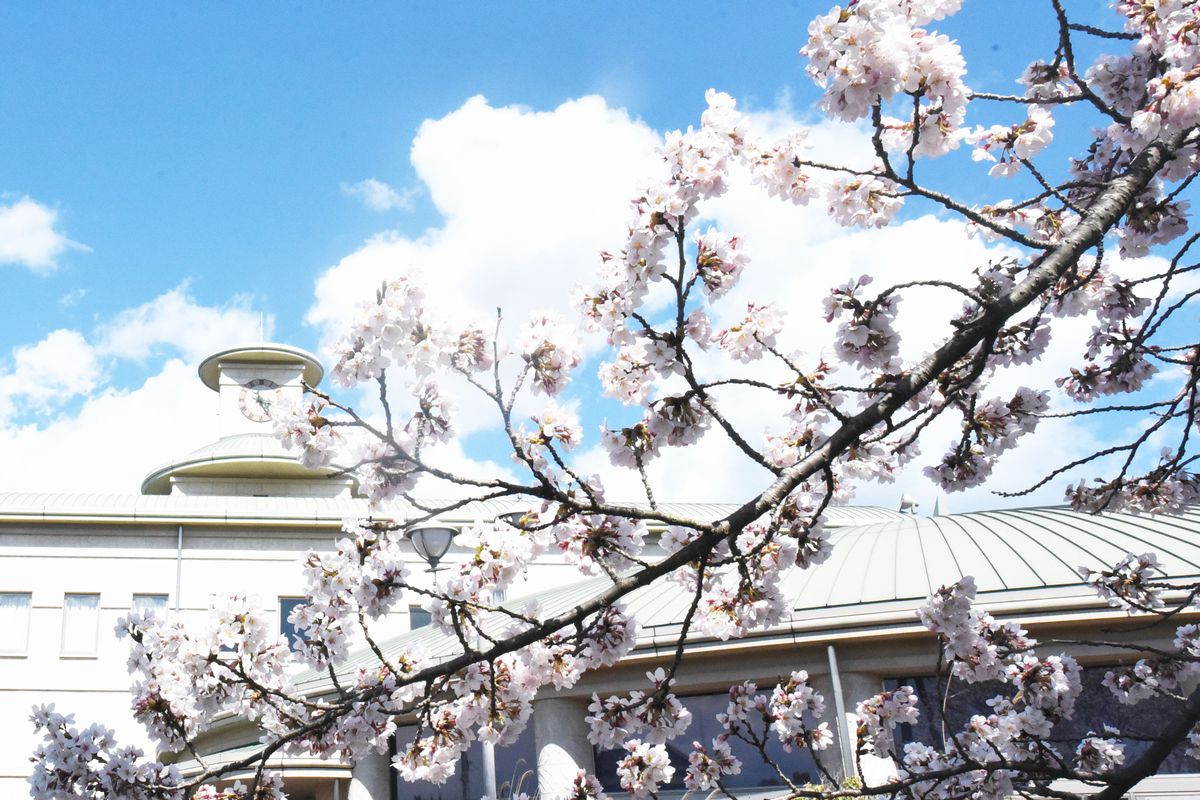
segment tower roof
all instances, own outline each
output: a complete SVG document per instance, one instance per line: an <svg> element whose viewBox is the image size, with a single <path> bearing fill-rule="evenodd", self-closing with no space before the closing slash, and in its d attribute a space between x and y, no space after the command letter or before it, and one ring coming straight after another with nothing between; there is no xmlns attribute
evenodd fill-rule
<svg viewBox="0 0 1200 800"><path fill-rule="evenodd" d="M316 356L308 351L288 345L276 343L259 343L230 348L216 353L206 358L199 366L198 373L203 383L215 392L219 390L221 364L226 363L253 364L301 364L303 368L303 380L310 387L316 387L323 378L324 368Z"/></svg>
<svg viewBox="0 0 1200 800"><path fill-rule="evenodd" d="M172 478L222 478L248 480L279 479L302 480L319 480L338 473L341 468L335 465L312 470L302 465L295 453L285 448L273 434L248 433L225 437L172 462L159 467L146 476L141 487L142 494L170 494Z"/></svg>

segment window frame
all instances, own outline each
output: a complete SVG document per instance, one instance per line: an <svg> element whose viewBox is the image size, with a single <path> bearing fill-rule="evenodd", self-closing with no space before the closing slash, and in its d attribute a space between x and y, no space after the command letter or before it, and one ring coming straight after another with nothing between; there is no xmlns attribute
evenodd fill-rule
<svg viewBox="0 0 1200 800"><path fill-rule="evenodd" d="M28 658L29 644L32 626L31 621L32 607L32 591L0 591L0 596L24 597L26 599L24 619L24 636L20 649L8 650L0 648L0 658Z"/></svg>
<svg viewBox="0 0 1200 800"><path fill-rule="evenodd" d="M61 610L60 639L60 658L67 659L94 659L98 658L100 640L99 633L99 622L101 607L101 594L97 592L64 592ZM68 599L73 597L86 597L95 598L93 621L93 627L90 651L67 649L67 626L66 622Z"/></svg>

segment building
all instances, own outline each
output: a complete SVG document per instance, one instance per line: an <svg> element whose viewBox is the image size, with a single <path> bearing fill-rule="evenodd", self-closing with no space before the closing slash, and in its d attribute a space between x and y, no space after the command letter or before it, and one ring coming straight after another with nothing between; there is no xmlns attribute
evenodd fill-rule
<svg viewBox="0 0 1200 800"><path fill-rule="evenodd" d="M0 494L0 718L6 720L0 757L0 797L22 797L34 740L23 721L34 704L52 702L82 723L102 722L115 727L121 742L147 743L130 717L125 645L110 634L117 619L136 606L197 624L207 617L213 597L234 591L259 595L283 626L301 585L298 562L307 550L331 550L344 520L368 514L354 481L333 469L307 471L275 441L266 411L271 403L299 398L302 381L316 386L323 370L315 356L284 345L262 344L220 352L200 364L200 379L215 392L221 435L215 443L150 471L138 494L111 496L58 494ZM830 510L834 554L826 565L788 578L792 611L785 622L742 640L721 642L692 637L678 687L695 716L685 742L708 738L729 684L749 679L768 687L795 668L808 669L839 720L838 744L826 765L842 776L856 771L846 746L855 702L893 681L928 686L935 662L936 644L912 613L930 591L967 573L977 577L981 601L999 617L1019 620L1039 636L1172 639L1174 626L1133 632L1129 620L1079 585L1075 566L1110 564L1127 551L1157 551L1174 577L1200 577L1200 512L1165 520L1116 515L1093 518L1054 508L917 518L878 508L840 508ZM643 674L668 659L682 618L683 600L671 586L654 583L628 598L644 624L635 650L618 666L588 675L571 691L544 690L536 702L533 722L516 746L496 751L496 775L504 793L537 786L549 797L581 766L612 780L612 758L591 748L583 719L590 693L621 693L644 682ZM467 754L461 779L441 787L397 784L385 755L346 764L298 758L275 761L296 800L409 798L471 800L484 794L483 754L477 749ZM544 609L569 608L603 587L604 579L581 580L573 567L547 555L509 596L537 593ZM426 627L419 608L394 612L378 634L393 653L417 645L433 654L449 652L450 643ZM1138 790L1138 798L1200 795L1200 765L1180 758ZM212 729L198 744L208 763L235 759L256 738L250 726L229 718ZM454 527L513 510L504 504L476 504L441 522ZM776 777L748 766L742 783L748 796L769 792ZM1102 648L1079 652L1085 663L1101 665L1130 660L1128 652ZM816 775L802 754L788 757L793 776ZM731 508L704 503L685 510L718 518ZM303 676L312 692L328 691L327 676ZM414 573L425 565L413 552Z"/></svg>

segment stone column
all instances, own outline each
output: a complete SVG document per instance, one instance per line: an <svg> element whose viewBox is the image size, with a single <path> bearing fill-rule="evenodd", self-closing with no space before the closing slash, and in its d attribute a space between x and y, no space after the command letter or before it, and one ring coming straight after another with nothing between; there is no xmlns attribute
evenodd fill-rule
<svg viewBox="0 0 1200 800"><path fill-rule="evenodd" d="M394 773L388 754L371 753L358 759L351 769L351 778L345 800L390 800L390 788Z"/></svg>
<svg viewBox="0 0 1200 800"><path fill-rule="evenodd" d="M586 722L588 700L583 698L567 698L550 695L533 703L533 716L537 761L538 792L543 800L559 800L569 794L571 786L579 769L594 772L593 746L588 739L589 726Z"/></svg>
<svg viewBox="0 0 1200 800"><path fill-rule="evenodd" d="M857 722L856 706L861 701L877 694L883 690L883 683L880 676L863 672L843 671L840 675L841 684L845 705L846 716L845 723L853 741ZM886 782L896 777L895 766L891 760L871 755L862 755L859 761L862 779L867 786L875 786Z"/></svg>

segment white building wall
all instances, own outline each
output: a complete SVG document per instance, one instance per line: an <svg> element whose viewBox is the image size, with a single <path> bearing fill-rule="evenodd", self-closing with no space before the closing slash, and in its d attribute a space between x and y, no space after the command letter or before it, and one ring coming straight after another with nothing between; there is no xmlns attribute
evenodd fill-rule
<svg viewBox="0 0 1200 800"><path fill-rule="evenodd" d="M332 551L339 530L331 526L296 529L212 525L183 527L182 558L178 555L179 529L172 525L52 525L0 523L0 592L30 592L31 603L28 647L23 655L0 657L0 771L0 798L27 796L28 759L38 744L28 720L32 706L51 702L60 713L74 713L77 725L101 723L114 729L119 742L137 744L150 751L152 746L130 712L130 676L126 669L128 642L115 637L117 619L129 613L134 594L167 594L169 614L191 625L205 625L213 598L230 592L256 595L277 625L278 598L302 595L301 561L308 550ZM86 657L64 656L61 650L64 594L95 593L100 597L96 654ZM550 588L578 579L578 571L551 553L509 592L513 597ZM404 603L372 630L381 642L409 628L408 603ZM412 555L413 582L429 585L425 562ZM467 554L454 548L442 563L451 566Z"/></svg>

